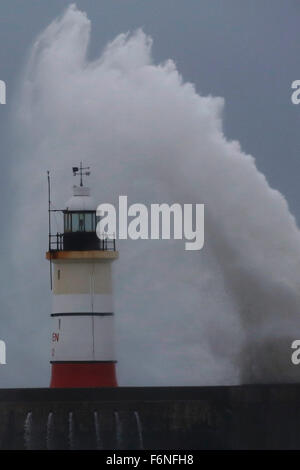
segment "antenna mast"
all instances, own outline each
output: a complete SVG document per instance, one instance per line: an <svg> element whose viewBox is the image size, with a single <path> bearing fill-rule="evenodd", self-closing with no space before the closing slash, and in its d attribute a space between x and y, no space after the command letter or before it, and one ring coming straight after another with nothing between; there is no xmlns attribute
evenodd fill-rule
<svg viewBox="0 0 300 470"><path fill-rule="evenodd" d="M48 169L47 173L48 187L48 246L49 244L48 248L50 259L50 285L52 291L52 263L51 244L51 192L50 177L50 173Z"/></svg>

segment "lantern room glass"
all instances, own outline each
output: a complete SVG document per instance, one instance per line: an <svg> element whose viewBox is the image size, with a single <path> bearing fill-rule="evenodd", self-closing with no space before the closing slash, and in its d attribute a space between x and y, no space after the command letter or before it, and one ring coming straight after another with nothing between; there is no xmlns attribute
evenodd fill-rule
<svg viewBox="0 0 300 470"><path fill-rule="evenodd" d="M95 232L96 228L96 212L66 212L64 215L64 232Z"/></svg>

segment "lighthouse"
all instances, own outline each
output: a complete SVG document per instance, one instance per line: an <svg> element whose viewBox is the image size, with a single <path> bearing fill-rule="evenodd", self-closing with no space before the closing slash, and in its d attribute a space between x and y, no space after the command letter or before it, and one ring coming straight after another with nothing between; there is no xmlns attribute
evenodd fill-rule
<svg viewBox="0 0 300 470"><path fill-rule="evenodd" d="M112 387L117 386L115 367L116 360L114 349L114 325L112 275L111 269L112 263L118 256L115 245L115 240L111 238L98 239L96 232L96 227L98 220L96 212L96 205L90 193L90 188L83 184L83 177L89 175L89 167L83 167L81 162L79 167L73 167L73 176L80 176L80 185L73 185L73 194L63 209L55 212L61 212L63 217L63 233L51 234L51 206L49 173L48 172L49 192L49 248L45 256L50 262L51 283L53 302L51 315L53 326L51 337L51 382L50 387Z"/></svg>

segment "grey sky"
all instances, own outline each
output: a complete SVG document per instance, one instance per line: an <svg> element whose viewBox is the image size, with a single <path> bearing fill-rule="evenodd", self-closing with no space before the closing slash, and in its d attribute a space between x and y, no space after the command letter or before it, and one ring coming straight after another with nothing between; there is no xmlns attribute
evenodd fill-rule
<svg viewBox="0 0 300 470"><path fill-rule="evenodd" d="M142 27L154 40L153 51L155 63L171 58L176 62L179 71L185 80L194 83L199 93L225 97L224 130L226 137L239 140L243 150L255 156L258 167L265 175L272 186L284 194L294 215L300 222L299 159L299 132L300 106L293 105L290 98L292 81L300 78L299 58L300 38L299 22L300 16L300 3L296 0L225 0L221 1L213 0L89 0L76 2L78 7L86 12L92 23L91 57L99 55L99 46L104 47L106 43L120 33ZM7 81L7 106L0 106L0 129L2 164L1 183L1 207L4 221L8 221L13 210L9 196L14 193L14 183L10 178L10 170L14 152L14 145L9 130L10 108L16 87L30 46L38 33L50 23L71 2L60 0L42 1L2 0L0 8L0 79ZM6 241L10 238L9 225L7 232L2 224L3 243L1 248L2 268L1 278L3 288L11 290L9 258ZM4 340L13 327L13 316L0 335ZM7 369L11 368L7 376L6 383L13 383L13 364L8 361ZM7 311L4 302L2 315Z"/></svg>

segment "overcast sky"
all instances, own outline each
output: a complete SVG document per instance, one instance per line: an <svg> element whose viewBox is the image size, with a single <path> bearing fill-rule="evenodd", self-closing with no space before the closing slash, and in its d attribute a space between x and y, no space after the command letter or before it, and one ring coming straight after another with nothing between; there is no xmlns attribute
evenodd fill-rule
<svg viewBox="0 0 300 470"><path fill-rule="evenodd" d="M271 186L281 191L287 200L292 212L300 223L299 155L300 145L299 129L300 107L291 103L291 83L300 77L299 57L300 39L300 3L296 0L185 0L77 0L76 5L87 14L92 23L90 58L99 55L99 49L121 32L132 31L140 27L153 38L153 54L155 64L172 57L185 81L194 83L198 92L204 95L222 96L225 100L224 121L224 133L228 139L238 139L244 151L255 157L257 166L265 175ZM38 34L69 5L70 1L60 0L43 1L29 0L2 0L0 7L0 79L5 80L7 87L7 105L0 105L0 133L2 164L0 176L2 221L1 274L3 291L11 287L9 255L7 251L10 237L10 218L15 210L10 201L15 191L14 181L11 177L11 163L15 150L10 129L11 106L30 47ZM12 318L1 336L5 339L7 328L13 328ZM4 300L2 315L7 313ZM9 376L13 377L13 368ZM7 368L12 367L8 362Z"/></svg>

